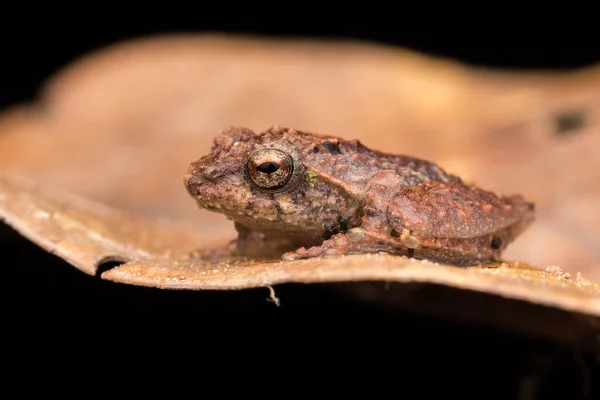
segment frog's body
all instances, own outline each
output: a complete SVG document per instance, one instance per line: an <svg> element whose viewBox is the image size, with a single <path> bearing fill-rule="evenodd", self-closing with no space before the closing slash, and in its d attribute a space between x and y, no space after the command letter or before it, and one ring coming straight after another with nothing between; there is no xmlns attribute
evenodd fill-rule
<svg viewBox="0 0 600 400"><path fill-rule="evenodd" d="M533 205L518 196L502 197L462 183L460 178L447 173L434 163L410 157L392 155L370 150L355 140L351 141L278 127L273 127L260 135L242 127L228 129L215 139L212 152L191 165L184 179L187 190L196 200L200 207L222 213L234 221L239 232L238 249L242 255L264 258L282 254L285 260L327 255L335 255L382 251L460 265L476 264L498 259L502 250L533 220Z"/></svg>

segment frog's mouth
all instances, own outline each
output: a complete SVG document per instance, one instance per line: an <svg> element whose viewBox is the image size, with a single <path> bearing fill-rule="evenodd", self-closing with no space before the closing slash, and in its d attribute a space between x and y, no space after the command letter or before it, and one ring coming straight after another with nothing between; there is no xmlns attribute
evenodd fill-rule
<svg viewBox="0 0 600 400"><path fill-rule="evenodd" d="M184 175L183 179L185 187L188 193L196 202L199 207L213 211L219 212L221 207L215 202L210 200L210 195L208 189L208 182L202 177L194 162L189 168L188 172Z"/></svg>
<svg viewBox="0 0 600 400"><path fill-rule="evenodd" d="M206 166L200 164L200 160L199 162L195 162L190 165L186 174L184 175L183 180L185 187L190 196L199 200L204 199L205 200L212 197L219 197L217 196L213 196L215 190L218 190L218 184L221 176L207 171Z"/></svg>
<svg viewBox="0 0 600 400"><path fill-rule="evenodd" d="M187 172L183 177L183 182L185 187L187 191L192 197L196 198L200 193L200 188L202 184L201 180L197 178L198 170L196 163L192 163L189 167Z"/></svg>

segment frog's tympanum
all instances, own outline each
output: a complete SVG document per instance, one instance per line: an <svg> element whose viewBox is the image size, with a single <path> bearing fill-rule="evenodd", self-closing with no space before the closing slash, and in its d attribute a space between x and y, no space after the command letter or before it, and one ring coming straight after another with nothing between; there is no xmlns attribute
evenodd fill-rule
<svg viewBox="0 0 600 400"><path fill-rule="evenodd" d="M187 190L200 207L224 214L233 221L238 232L237 251L241 256L264 259L280 256L285 260L375 252L382 252L458 265L475 265L499 259L501 253L533 220L533 205L519 196L504 197L464 183L432 162L406 156L389 154L369 149L356 140L347 140L275 126L259 135L246 128L229 128L214 140L211 153L192 163L184 179Z"/></svg>

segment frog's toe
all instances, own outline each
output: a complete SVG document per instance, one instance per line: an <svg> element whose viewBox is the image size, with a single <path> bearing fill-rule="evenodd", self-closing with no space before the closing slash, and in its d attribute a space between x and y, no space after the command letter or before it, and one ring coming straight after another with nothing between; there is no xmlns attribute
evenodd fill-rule
<svg viewBox="0 0 600 400"><path fill-rule="evenodd" d="M286 261L290 261L294 260L314 258L321 257L338 256L346 253L345 252L333 246L331 242L325 242L323 245L310 247L307 249L303 247L298 249L293 252L286 253L282 256L282 260Z"/></svg>
<svg viewBox="0 0 600 400"><path fill-rule="evenodd" d="M306 248L302 248L295 251L287 252L282 255L281 260L284 261L294 261L296 260L309 258L309 257L306 253Z"/></svg>

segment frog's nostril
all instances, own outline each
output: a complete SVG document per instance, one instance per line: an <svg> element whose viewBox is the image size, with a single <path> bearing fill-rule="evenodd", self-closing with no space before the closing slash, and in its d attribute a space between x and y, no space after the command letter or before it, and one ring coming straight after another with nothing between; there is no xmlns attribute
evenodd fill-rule
<svg viewBox="0 0 600 400"><path fill-rule="evenodd" d="M185 174L183 179L186 189L190 195L195 196L199 195L201 190L201 183L193 172L189 171Z"/></svg>
<svg viewBox="0 0 600 400"><path fill-rule="evenodd" d="M187 186L189 186L192 180L193 174L189 172L185 174L183 178L184 184Z"/></svg>
<svg viewBox="0 0 600 400"><path fill-rule="evenodd" d="M197 173L199 169L199 168L196 162L192 162L189 166L187 171L186 176L189 175L193 175Z"/></svg>
<svg viewBox="0 0 600 400"><path fill-rule="evenodd" d="M201 185L197 184L189 184L191 185L186 185L186 188L189 194L195 197L200 196L203 190L202 191L203 187Z"/></svg>

